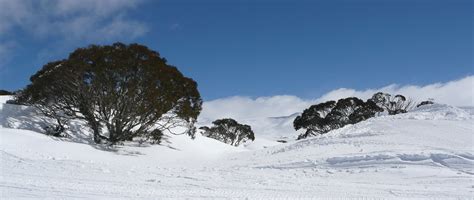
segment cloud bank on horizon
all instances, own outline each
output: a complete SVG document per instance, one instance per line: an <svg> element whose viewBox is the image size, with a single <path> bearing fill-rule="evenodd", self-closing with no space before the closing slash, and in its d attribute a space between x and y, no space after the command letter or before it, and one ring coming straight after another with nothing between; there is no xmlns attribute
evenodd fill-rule
<svg viewBox="0 0 474 200"><path fill-rule="evenodd" d="M357 97L365 100L371 97L375 93L380 91L392 94L401 94L418 102L432 98L435 102L457 106L474 106L474 76L471 75L464 78L443 83L436 83L422 86L410 85L401 86L396 84L392 84L381 88L374 89L358 90L346 88L337 89L329 92L316 99L303 99L295 96L287 95L283 95L253 98L240 96L236 96L208 101L204 102L202 111L199 120L206 123L216 119L228 117L240 120L255 118L270 117L287 116L301 111L313 104L348 97Z"/></svg>

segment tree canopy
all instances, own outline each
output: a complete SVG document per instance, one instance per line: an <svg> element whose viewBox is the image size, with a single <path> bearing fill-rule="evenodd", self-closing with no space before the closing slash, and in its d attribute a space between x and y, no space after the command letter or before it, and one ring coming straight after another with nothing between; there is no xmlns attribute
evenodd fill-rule
<svg viewBox="0 0 474 200"><path fill-rule="evenodd" d="M307 109L305 109L301 115L296 117L293 123L295 130L306 129L305 132L298 136L298 139L302 139L308 137L326 133L330 131L344 126L348 124L354 124L372 117L378 112L382 112L384 110L377 106L373 101L369 100L365 102L355 97L351 97L338 100L337 102L333 101L329 101L311 106Z"/></svg>
<svg viewBox="0 0 474 200"><path fill-rule="evenodd" d="M101 139L114 144L120 141L131 140L136 137L141 137L158 143L164 130L170 131L177 126L187 126L185 133L194 136L195 129L193 125L201 111L202 101L195 81L186 77L175 67L168 64L165 58L160 57L159 53L149 49L145 46L137 44L126 45L121 43L114 44L101 46L95 44L85 48L80 48L71 53L67 59L50 62L30 78L31 82L24 90L17 95L17 102L38 107L45 115L55 118L58 122L57 126L62 127L67 119L84 119L92 130L95 142L101 142ZM103 128L107 130L106 134L101 132Z"/></svg>
<svg viewBox="0 0 474 200"><path fill-rule="evenodd" d="M209 137L223 142L234 146L238 146L242 143L244 143L250 140L252 141L256 139L253 132L249 125L241 124L233 119L227 118L225 119L220 119L212 122L214 126L210 127L210 128L205 126L200 128L203 132L203 136Z"/></svg>
<svg viewBox="0 0 474 200"><path fill-rule="evenodd" d="M391 95L391 94L380 92L374 94L370 100L372 101L378 106L384 109L388 112L389 115L394 115L407 112L407 110L413 106L413 102L409 99L408 99L404 96L399 94L394 96Z"/></svg>

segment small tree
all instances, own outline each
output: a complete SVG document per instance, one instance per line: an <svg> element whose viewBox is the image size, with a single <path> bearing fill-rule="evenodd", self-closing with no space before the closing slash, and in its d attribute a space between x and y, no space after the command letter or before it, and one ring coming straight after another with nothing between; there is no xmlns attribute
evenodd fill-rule
<svg viewBox="0 0 474 200"><path fill-rule="evenodd" d="M375 103L380 107L385 109L389 114L389 115L393 115L402 113L406 113L408 109L412 107L413 101L408 99L404 96L399 94L394 96L391 95L386 93L378 92L372 96L371 100Z"/></svg>
<svg viewBox="0 0 474 200"><path fill-rule="evenodd" d="M120 42L109 46L102 46L92 45L86 48L80 48L71 53L68 59L48 63L43 68L30 78L31 82L17 97L18 102L37 107L46 115L58 119L58 127L64 124L63 120L74 119L84 119L92 130L94 141L98 143L104 139L112 144L122 141L140 137L159 142L162 132L166 130L170 131L177 126L184 126L188 129L180 134L188 133L193 138L195 129L193 125L201 109L202 102L195 82L191 79L183 76L175 67L168 64L158 53L138 44L125 45ZM107 133L102 133L102 128L106 128Z"/></svg>
<svg viewBox="0 0 474 200"><path fill-rule="evenodd" d="M420 102L416 107L418 108L419 107L426 105L434 104L434 99L431 98L425 101Z"/></svg>
<svg viewBox="0 0 474 200"><path fill-rule="evenodd" d="M242 143L244 143L250 140L254 142L255 138L254 134L249 125L241 124L233 119L228 118L224 119L220 119L212 122L214 126L210 128L205 126L199 129L203 130L202 135L211 138L215 139L234 146L238 146Z"/></svg>

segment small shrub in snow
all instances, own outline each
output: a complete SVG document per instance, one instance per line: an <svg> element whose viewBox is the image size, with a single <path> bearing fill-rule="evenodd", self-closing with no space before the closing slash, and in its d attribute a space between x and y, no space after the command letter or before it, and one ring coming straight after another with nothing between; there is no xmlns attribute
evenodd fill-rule
<svg viewBox="0 0 474 200"><path fill-rule="evenodd" d="M22 104L21 103L14 99L9 99L11 100L8 100L4 103L8 104L19 105L24 105Z"/></svg>
<svg viewBox="0 0 474 200"><path fill-rule="evenodd" d="M228 118L226 119L220 119L213 122L213 126L209 128L205 126L199 129L203 130L202 135L208 137L215 139L234 146L238 146L242 143L244 143L250 140L252 141L255 140L254 134L249 125L241 124L233 119Z"/></svg>
<svg viewBox="0 0 474 200"><path fill-rule="evenodd" d="M391 95L387 93L378 92L372 96L371 101L372 101L377 104L377 106L383 108L387 111L389 115L393 115L407 112L407 110L413 106L413 101L412 101L408 99L404 96L399 94L394 96Z"/></svg>
<svg viewBox="0 0 474 200"><path fill-rule="evenodd" d="M417 108L421 106L427 105L434 104L434 102L430 100L426 100L428 101L423 101L421 102L416 106Z"/></svg>

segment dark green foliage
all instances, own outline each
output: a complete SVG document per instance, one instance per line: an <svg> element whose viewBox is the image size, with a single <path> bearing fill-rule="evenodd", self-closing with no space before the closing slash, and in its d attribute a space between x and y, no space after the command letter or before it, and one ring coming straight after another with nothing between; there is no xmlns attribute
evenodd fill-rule
<svg viewBox="0 0 474 200"><path fill-rule="evenodd" d="M350 123L353 124L363 121L370 118L374 117L376 113L385 111L384 110L384 109L377 106L374 102L369 99L364 103L350 115L349 116Z"/></svg>
<svg viewBox="0 0 474 200"><path fill-rule="evenodd" d="M352 122L349 118L356 110L360 110L361 109L363 104L365 104L362 100L355 97L349 97L351 98L339 99L336 105L326 117L327 118L328 118L330 123L333 124L333 127L341 127L347 124L351 124Z"/></svg>
<svg viewBox="0 0 474 200"><path fill-rule="evenodd" d="M138 44L125 45L120 42L109 46L102 46L92 45L86 48L80 48L71 53L68 59L48 63L43 68L30 78L31 84L17 96L17 101L37 107L47 115L59 120L78 119L86 120L94 135L94 141L99 143L103 138L112 144L138 137L146 138L152 141L159 142L163 131L179 126L188 126L187 132L190 136L194 136L194 130L193 125L201 110L202 101L195 81L182 75L177 68L168 64L158 53ZM107 129L107 133L101 133L103 127Z"/></svg>
<svg viewBox="0 0 474 200"><path fill-rule="evenodd" d="M380 92L378 92L372 96L371 100L375 103L380 107L385 109L388 113L389 115L393 115L402 113L406 113L408 109L412 107L413 102L410 100L406 99L406 97L402 95L397 95L393 96L389 94Z"/></svg>
<svg viewBox="0 0 474 200"><path fill-rule="evenodd" d="M298 136L298 139L302 139L308 137L326 133L330 131L344 126L348 124L354 124L372 117L377 113L383 111L383 109L377 106L373 101L369 100L366 102L354 97L341 99L336 102L334 101L330 101L314 105L307 109L299 116L294 121L294 128L297 130L302 129L306 129L305 133Z"/></svg>
<svg viewBox="0 0 474 200"><path fill-rule="evenodd" d="M5 90L0 90L0 95L12 95L15 93Z"/></svg>
<svg viewBox="0 0 474 200"><path fill-rule="evenodd" d="M298 139L305 138L309 136L327 132L333 128L326 117L332 110L336 105L336 101L329 101L315 105L313 105L309 108L304 110L303 114L296 117L293 123L295 130L306 129L306 132L298 137Z"/></svg>
<svg viewBox="0 0 474 200"><path fill-rule="evenodd" d="M294 127L296 130L314 125L317 125L319 121L323 120L332 109L336 106L336 102L334 101L327 101L329 102L322 103L315 105L313 105L309 108L304 110L303 114L299 116L297 116L293 123Z"/></svg>
<svg viewBox="0 0 474 200"><path fill-rule="evenodd" d="M209 137L223 142L235 146L237 146L249 140L255 140L254 134L249 125L240 124L233 119L228 118L226 119L220 119L213 122L213 126L210 128L205 126L200 128L203 132L203 136Z"/></svg>
<svg viewBox="0 0 474 200"><path fill-rule="evenodd" d="M434 102L430 100L426 100L428 101L423 101L421 102L416 106L417 108L421 106L427 105L434 104Z"/></svg>

